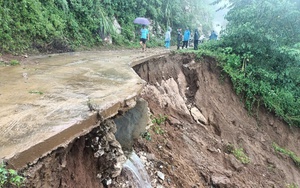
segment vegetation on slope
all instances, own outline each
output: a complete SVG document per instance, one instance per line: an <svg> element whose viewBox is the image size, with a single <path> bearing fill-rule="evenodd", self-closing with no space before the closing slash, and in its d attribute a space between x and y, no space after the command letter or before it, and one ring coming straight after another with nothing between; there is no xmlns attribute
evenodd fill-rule
<svg viewBox="0 0 300 188"><path fill-rule="evenodd" d="M133 20L137 17L146 17L152 20L151 31L158 35L164 33L167 26L175 28L188 26L194 27L201 22L205 30L211 29L211 13L207 3L201 3L197 0L10 0L8 1L0 1L0 53L11 52L17 53L31 49L37 49L41 52L50 51L68 51L80 46L97 46L103 44L103 39L108 35L112 36L114 44L123 45L130 45L130 41L138 40L137 31L140 26L133 24ZM116 30L113 23L115 20L122 26L121 34L116 34Z"/></svg>
<svg viewBox="0 0 300 188"><path fill-rule="evenodd" d="M273 0L257 1L231 0L231 8L226 17L229 22L226 29L222 34L222 38L217 43L210 43L202 46L202 53L207 53L217 57L222 63L223 70L230 75L237 93L242 94L245 98L248 109L253 109L255 105L264 104L269 110L273 111L291 125L300 126L300 3L293 0ZM206 51L207 49L213 50L214 54Z"/></svg>
<svg viewBox="0 0 300 188"><path fill-rule="evenodd" d="M174 29L188 26L192 28L196 27L201 23L206 34L211 28L211 13L207 7L209 0L201 3L197 0L83 0L13 0L9 1L1 1L0 14L1 18L0 27L0 53L8 52L15 53L23 52L33 48L43 52L53 52L70 51L82 46L92 47L103 44L103 39L109 34L112 38L114 44L130 46L137 43L138 38L137 33L140 26L132 23L135 17L146 17L152 20L151 31L156 34L157 41L164 41L161 36L169 25ZM253 109L255 105L263 104L291 125L300 126L300 42L300 3L296 0L268 0L264 1L250 0L229 0L230 10L226 18L229 22L223 33L220 41L203 45L202 49L209 49L214 51L214 56L218 56L223 63L223 68L232 78L233 83L237 92L245 97L248 109ZM113 23L116 19L122 28L121 34L117 34ZM148 45L156 45L154 40L150 40ZM214 3L222 1L218 0Z"/></svg>

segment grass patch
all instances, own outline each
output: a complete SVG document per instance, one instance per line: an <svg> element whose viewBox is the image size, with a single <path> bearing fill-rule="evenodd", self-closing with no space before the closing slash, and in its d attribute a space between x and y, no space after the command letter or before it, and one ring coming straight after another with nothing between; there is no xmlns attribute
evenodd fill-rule
<svg viewBox="0 0 300 188"><path fill-rule="evenodd" d="M149 141L151 141L152 140L151 135L147 130L146 132L142 133L141 137L142 135L142 139L143 138Z"/></svg>
<svg viewBox="0 0 300 188"><path fill-rule="evenodd" d="M286 187L289 188L298 188L300 187L296 184L292 183L293 184L287 184Z"/></svg>
<svg viewBox="0 0 300 188"><path fill-rule="evenodd" d="M9 64L12 66L20 65L20 62L17 60L11 60Z"/></svg>
<svg viewBox="0 0 300 188"><path fill-rule="evenodd" d="M163 128L158 125L154 125L156 126L153 126L153 131L157 134L164 134L164 132L165 132Z"/></svg>
<svg viewBox="0 0 300 188"><path fill-rule="evenodd" d="M160 115L156 116L151 115L150 118L152 123L155 124L160 125L165 123L168 117L164 115L158 114Z"/></svg>
<svg viewBox="0 0 300 188"><path fill-rule="evenodd" d="M286 155L290 157L294 162L297 167L300 167L300 157L299 157L293 152L284 148L282 148L275 143L274 144L274 141L272 145L275 151Z"/></svg>
<svg viewBox="0 0 300 188"><path fill-rule="evenodd" d="M233 154L237 160L238 159L242 164L246 164L250 163L250 159L245 153L243 148L235 148L232 144L228 144L230 145L227 145L227 152Z"/></svg>

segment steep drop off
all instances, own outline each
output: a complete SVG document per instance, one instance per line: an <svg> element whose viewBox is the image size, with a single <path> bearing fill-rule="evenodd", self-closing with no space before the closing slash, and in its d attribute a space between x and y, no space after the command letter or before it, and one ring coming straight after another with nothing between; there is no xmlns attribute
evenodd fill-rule
<svg viewBox="0 0 300 188"><path fill-rule="evenodd" d="M300 170L288 156L275 152L272 143L276 143L280 146L295 152L299 156L300 133L299 129L289 127L271 113L262 108L255 112L255 116L249 115L240 98L234 93L230 79L222 73L215 60L208 57L199 60L189 54L175 54L161 56L147 61L134 67L138 75L147 82L145 87L140 97L147 101L151 114L150 118L166 115L168 120L159 125L154 124L147 129L148 134L138 138L134 143L134 149L144 163L150 176L152 187L240 187L244 188L271 187L287 187L287 185L300 185ZM148 111L144 107L140 108L136 105L136 109L127 115L121 112L118 116L106 121L99 120L99 126L90 133L75 140L64 148L60 148L47 156L39 160L36 164L25 169L28 180L26 187L108 187L135 187L127 176L126 172L122 171L121 175L115 178L121 171L121 165L124 161L124 149L115 138L114 134L120 139L117 131L121 130L120 126L116 125L119 121L123 125L130 119L138 119L135 123L128 124L146 124L146 119L142 114L139 119L135 114L139 112L143 114ZM233 150L242 148L249 160L243 163L234 156ZM117 119L124 116L124 120Z"/></svg>
<svg viewBox="0 0 300 188"><path fill-rule="evenodd" d="M240 97L235 94L230 79L223 74L214 59L207 57L197 60L191 55L170 55L172 56L153 59L143 64L134 67L137 73L148 83L144 90L142 97L149 103L149 107L153 115L167 115L169 120L159 127L164 130L164 134L157 134L153 127L148 130L151 137L151 141L141 138L135 143L135 149L146 156L146 165L153 180L159 170L165 174L164 180L157 183L162 184L166 187L255 187L285 187L295 185L300 185L300 170L289 157L274 151L272 144L276 143L282 147L295 152L299 156L300 133L299 129L289 127L284 123L263 108L258 109L252 117L246 109ZM232 150L239 150L242 154L241 147L250 161L245 160L244 164L235 157ZM156 157L147 157L151 152Z"/></svg>

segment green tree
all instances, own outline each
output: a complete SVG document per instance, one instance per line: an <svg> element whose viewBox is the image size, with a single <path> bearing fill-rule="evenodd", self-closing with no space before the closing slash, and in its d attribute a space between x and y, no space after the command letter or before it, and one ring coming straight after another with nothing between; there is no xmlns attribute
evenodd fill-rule
<svg viewBox="0 0 300 188"><path fill-rule="evenodd" d="M232 53L240 57L240 64L238 68L233 64L228 63L226 70L236 70L231 75L235 74L234 84L238 90L243 92L249 109L253 108L253 104L259 104L262 100L266 107L273 111L280 116L290 124L300 126L300 81L300 76L299 72L300 68L300 5L294 0L230 0L231 8L226 17L229 22L222 34L222 39L220 43L220 47L225 48L230 48Z"/></svg>

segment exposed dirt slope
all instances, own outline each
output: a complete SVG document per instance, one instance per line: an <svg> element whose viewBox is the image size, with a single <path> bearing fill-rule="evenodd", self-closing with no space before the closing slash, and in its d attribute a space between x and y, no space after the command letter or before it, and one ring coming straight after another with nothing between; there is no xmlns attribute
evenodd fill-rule
<svg viewBox="0 0 300 188"><path fill-rule="evenodd" d="M263 109L259 109L256 113L256 117L250 116L240 99L234 92L230 80L222 74L214 59L205 58L196 62L191 55L173 55L173 56L154 59L135 67L136 72L148 83L141 96L148 101L152 113L156 116L160 115L167 115L169 120L164 124L160 126L164 133L160 134L155 133L153 126L149 130L151 142L144 138L139 139L134 146L137 152L142 151L146 152L148 163L152 164L147 166L153 180L157 178L160 182L152 182L154 186L162 184L166 187L251 187L255 188L262 187L285 187L293 185L300 185L300 171L289 157L275 152L271 143L275 142L280 146L295 152L300 157L300 133L299 129L289 127L272 114ZM247 164L242 164L231 152L233 148L242 148L251 161ZM164 181L159 179L156 174L158 170L164 173Z"/></svg>

